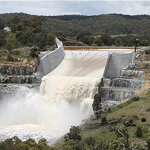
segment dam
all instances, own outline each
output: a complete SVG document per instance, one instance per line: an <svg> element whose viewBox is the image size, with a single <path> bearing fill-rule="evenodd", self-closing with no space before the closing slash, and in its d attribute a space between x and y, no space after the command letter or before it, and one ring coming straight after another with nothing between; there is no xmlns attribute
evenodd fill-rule
<svg viewBox="0 0 150 150"><path fill-rule="evenodd" d="M109 52L115 51L119 53L125 52L128 53L132 50L112 49L104 49L100 50L85 50L65 51L65 56L58 61L55 62L56 66L51 67L49 61L44 62L45 60L42 61L47 65L43 67L41 62L39 74L43 76L39 91L33 89L29 89L25 87L21 87L18 91L14 96L3 99L0 104L0 141L14 136L18 136L21 140L25 140L29 138L33 138L37 141L41 138L46 138L49 144L52 144L59 138L69 131L69 128L73 125L79 125L81 122L92 114L93 114L92 107L93 98L94 94L98 91L98 86L103 75L107 60ZM50 70L46 69L50 67ZM42 57L49 56L46 55Z"/></svg>

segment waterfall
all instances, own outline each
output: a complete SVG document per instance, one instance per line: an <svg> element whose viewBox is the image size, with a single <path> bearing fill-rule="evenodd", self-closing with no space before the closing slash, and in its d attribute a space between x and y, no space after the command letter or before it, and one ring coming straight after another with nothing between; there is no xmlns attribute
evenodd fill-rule
<svg viewBox="0 0 150 150"><path fill-rule="evenodd" d="M29 138L33 138L37 141L42 138L46 138L49 144L52 144L59 138L69 131L70 127L73 125L79 125L81 122L92 114L93 114L92 108L93 98L96 92L105 67L108 55L108 50L97 50L93 51L65 51L66 55L62 63L55 69L42 79L42 82L40 88L40 92L33 89L29 89L25 87L21 87L12 97L8 97L0 100L0 141L14 136L18 136L21 140L25 140Z"/></svg>
<svg viewBox="0 0 150 150"><path fill-rule="evenodd" d="M50 144L54 143L57 139L66 133L72 125L79 125L83 119L86 119L89 115L93 114L92 108L93 96L97 89L99 82L99 78L69 77L45 76L42 81L40 88L40 92L32 89L32 90L25 87L21 87L15 95L8 99L1 100L0 107L0 141L14 136L18 136L21 140L25 140L29 138L33 138L37 141L41 138L46 138Z"/></svg>

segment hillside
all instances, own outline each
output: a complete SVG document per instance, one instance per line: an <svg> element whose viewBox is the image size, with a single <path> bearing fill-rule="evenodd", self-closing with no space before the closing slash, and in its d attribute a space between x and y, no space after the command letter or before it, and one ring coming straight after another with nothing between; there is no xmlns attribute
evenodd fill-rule
<svg viewBox="0 0 150 150"><path fill-rule="evenodd" d="M61 31L62 33L65 32L69 34L73 34L74 35L78 33L79 31L86 30L90 31L93 35L99 35L103 33L113 34L117 35L118 34L128 34L126 33L135 34L150 34L150 28L149 30L150 22L150 16L148 15L140 15L134 16L118 14L108 14L106 15L89 16L75 15L53 16L44 16L47 20L43 23L43 27L47 29L51 30L55 32ZM2 19L6 22L11 18L15 16L19 16L23 19L30 19L33 15L26 14L22 13L9 13L7 14L0 14L0 19Z"/></svg>

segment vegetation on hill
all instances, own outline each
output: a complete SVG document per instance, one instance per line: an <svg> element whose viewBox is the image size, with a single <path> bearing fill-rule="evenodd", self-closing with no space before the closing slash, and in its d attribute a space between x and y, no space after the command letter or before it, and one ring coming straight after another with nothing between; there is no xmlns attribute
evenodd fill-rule
<svg viewBox="0 0 150 150"><path fill-rule="evenodd" d="M41 26L44 32L50 31L50 33L60 38L64 39L64 43L70 44L71 42L65 42L66 40L75 43L74 41L82 42L87 45L98 46L108 46L112 45L117 46L135 46L135 39L138 38L139 40L138 46L148 46L150 43L150 31L149 27L150 23L150 16L148 15L140 15L134 16L118 14L113 14L93 16L74 15L54 16L40 16L30 15L22 13L12 13L10 14L0 14L0 18L4 21L5 26L9 25L10 20L16 16L17 16L23 20L26 20L26 22L33 22L35 18L40 18L39 21L41 20ZM22 42L26 44L27 42L32 41L30 37L28 40L22 40ZM37 31L30 29L32 30L28 33L29 35L33 33L35 34ZM42 37L46 35L40 33L40 37L42 34ZM21 38L25 38L26 36L23 37L19 36ZM33 43L34 43L38 41L34 40ZM27 34L28 30L24 32ZM22 26L18 27L22 28ZM34 37L38 38L37 36ZM32 26L33 28L33 23Z"/></svg>
<svg viewBox="0 0 150 150"><path fill-rule="evenodd" d="M55 150L55 148L51 146L48 145L46 139L40 139L37 144L35 141L36 140L30 139L29 139L25 141L24 142L19 139L19 138L15 136L15 137L7 139L4 141L0 142L0 149L3 150Z"/></svg>
<svg viewBox="0 0 150 150"><path fill-rule="evenodd" d="M101 114L99 119L94 120L96 119L91 118L91 119L86 121L85 124L80 127L80 131L77 127L72 127L67 135L73 135L61 144L58 147L58 149L68 149L78 149L85 150L83 149L92 150L121 150L123 149L128 150L133 149L140 150L149 149L150 141L150 133L149 128L150 122L149 118L150 112L150 90L147 94L139 99L132 99L126 102L114 107L112 107L106 110ZM80 137L79 139L77 135L81 136ZM76 139L72 138L72 137L76 137ZM75 131L78 130L78 132Z"/></svg>
<svg viewBox="0 0 150 150"><path fill-rule="evenodd" d="M28 60L32 60L30 59L33 58L38 57L38 52L39 50L43 50L52 49L51 47L55 44L54 40L55 36L48 30L42 28L42 22L44 22L45 18L43 17L37 16L33 16L29 18L31 19L23 19L18 16L14 16L11 18L6 18L7 22L7 27L8 25L11 31L5 31L4 28L6 22L2 20L0 20L0 46L2 50L0 52L0 56L4 57L0 60L5 61L13 61L13 62L18 58L20 57L21 58L27 57ZM21 54L22 47L29 47L28 52L26 48L24 55L19 55ZM21 48L18 50L13 50L17 48ZM6 57L6 52L7 54L7 60ZM15 57L14 59L15 55L17 55L16 58ZM6 50L8 51L3 51Z"/></svg>

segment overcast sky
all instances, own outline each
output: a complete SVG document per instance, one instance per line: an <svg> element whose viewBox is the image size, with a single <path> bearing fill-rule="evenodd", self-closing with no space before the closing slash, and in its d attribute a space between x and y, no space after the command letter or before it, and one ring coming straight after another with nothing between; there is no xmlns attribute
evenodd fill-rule
<svg viewBox="0 0 150 150"><path fill-rule="evenodd" d="M96 15L113 13L134 15L145 14L149 15L150 13L150 1L123 1L125 0L120 1L112 0L114 1L102 0L104 1L92 0L87 1L85 0L81 0L83 1L77 0L75 1L71 0L63 1L65 0L50 1L52 0L46 1L39 1L41 0L35 1L37 0L29 1L31 0L23 1L10 1L12 0L2 1L0 0L0 13L7 13L18 12L22 12L35 15L48 15L46 16L53 15L60 15L71 14L90 15Z"/></svg>

